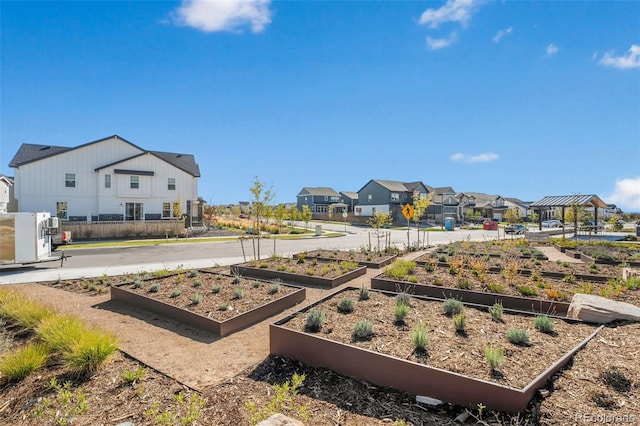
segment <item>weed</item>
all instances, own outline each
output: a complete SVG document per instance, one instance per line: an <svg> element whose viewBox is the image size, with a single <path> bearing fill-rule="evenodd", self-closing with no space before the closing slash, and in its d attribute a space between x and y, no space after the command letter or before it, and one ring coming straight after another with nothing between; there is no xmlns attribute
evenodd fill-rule
<svg viewBox="0 0 640 426"><path fill-rule="evenodd" d="M310 276L314 276L315 274L315 270L313 268L309 268L305 271L306 275Z"/></svg>
<svg viewBox="0 0 640 426"><path fill-rule="evenodd" d="M556 300L568 300L569 298L568 294L567 293L563 291L550 288L546 290L546 294L549 299Z"/></svg>
<svg viewBox="0 0 640 426"><path fill-rule="evenodd" d="M170 294L170 298L175 298L181 295L181 290L177 289L171 292L173 293Z"/></svg>
<svg viewBox="0 0 640 426"><path fill-rule="evenodd" d="M308 418L305 405L297 405L293 399L298 393L301 386L306 378L304 374L300 375L295 373L292 378L281 385L277 384L272 385L274 395L263 409L259 409L252 400L246 403L250 416L250 424L255 425L266 419L276 413L281 413L285 411L294 412L299 416L304 419Z"/></svg>
<svg viewBox="0 0 640 426"><path fill-rule="evenodd" d="M344 313L350 313L353 311L354 307L354 302L352 299L348 298L345 297L340 299L337 304L337 308L339 312Z"/></svg>
<svg viewBox="0 0 640 426"><path fill-rule="evenodd" d="M325 316L323 312L319 310L314 308L308 313L306 320L306 329L313 332L317 332L321 329L323 325L325 320Z"/></svg>
<svg viewBox="0 0 640 426"><path fill-rule="evenodd" d="M499 347L495 347L491 345L487 345L485 348L485 358L491 370L494 371L501 365L504 359L504 349Z"/></svg>
<svg viewBox="0 0 640 426"><path fill-rule="evenodd" d="M527 346L530 342L530 338L526 330L518 329L509 329L506 333L506 337L509 342L516 345L523 346Z"/></svg>
<svg viewBox="0 0 640 426"><path fill-rule="evenodd" d="M340 264L340 268L343 272L347 272L352 271L358 268L359 266L358 262L352 261L341 261Z"/></svg>
<svg viewBox="0 0 640 426"><path fill-rule="evenodd" d="M363 340L367 340L372 338L374 334L372 325L369 321L365 320L360 320L362 321L357 321L354 325L352 333L352 340L354 341Z"/></svg>
<svg viewBox="0 0 640 426"><path fill-rule="evenodd" d="M594 390L590 393L592 401L599 407L603 408L612 409L617 407L617 403L614 397L605 392L597 391Z"/></svg>
<svg viewBox="0 0 640 426"><path fill-rule="evenodd" d="M589 273L594 274L598 274L599 270L599 269L596 263L594 262L590 262L588 265L588 267Z"/></svg>
<svg viewBox="0 0 640 426"><path fill-rule="evenodd" d="M554 324L548 316L544 315L543 316L539 316L535 318L534 323L534 327L539 331L543 333L549 334L553 333L554 329Z"/></svg>
<svg viewBox="0 0 640 426"><path fill-rule="evenodd" d="M503 311L503 305L500 303L494 303L494 305L493 306L489 308L489 313L491 314L492 318L493 321L500 322L502 321Z"/></svg>
<svg viewBox="0 0 640 426"><path fill-rule="evenodd" d="M168 409L160 412L159 403L155 402L152 406L143 412L144 419L152 420L155 424L166 425L182 425L186 426L194 424L198 420L202 414L202 409L208 400L194 393L190 395L188 401L185 400L185 396L181 391L174 396L175 405L175 409Z"/></svg>
<svg viewBox="0 0 640 426"><path fill-rule="evenodd" d="M446 299L443 303L443 310L446 315L451 316L456 315L462 313L464 306L462 302L458 300L454 299Z"/></svg>
<svg viewBox="0 0 640 426"><path fill-rule="evenodd" d="M5 378L10 381L17 381L21 380L27 376L45 365L50 353L50 347L44 343L29 343L23 347L5 356L0 362L0 371Z"/></svg>
<svg viewBox="0 0 640 426"><path fill-rule="evenodd" d="M359 292L359 300L368 300L370 297L369 289L363 286L364 287L360 287Z"/></svg>
<svg viewBox="0 0 640 426"><path fill-rule="evenodd" d="M131 385L142 380L146 374L146 369L140 365L136 370L131 370L127 369L121 374L121 378L125 384L129 384Z"/></svg>
<svg viewBox="0 0 640 426"><path fill-rule="evenodd" d="M394 308L394 319L396 324L403 324L405 319L408 314L410 310L410 309L409 305L403 303L397 302Z"/></svg>
<svg viewBox="0 0 640 426"><path fill-rule="evenodd" d="M632 276L627 279L624 284L628 290L639 290L640 288L640 276L635 275L637 276Z"/></svg>
<svg viewBox="0 0 640 426"><path fill-rule="evenodd" d="M418 283L419 281L417 277L415 276L410 276L408 279L409 282L414 283Z"/></svg>
<svg viewBox="0 0 640 426"><path fill-rule="evenodd" d="M413 345L416 350L424 351L426 348L430 340L430 331L428 325L424 324L420 324L412 331L411 340Z"/></svg>
<svg viewBox="0 0 640 426"><path fill-rule="evenodd" d="M615 366L610 366L600 374L605 384L612 387L615 390L620 393L628 392L631 388L631 380L621 371Z"/></svg>

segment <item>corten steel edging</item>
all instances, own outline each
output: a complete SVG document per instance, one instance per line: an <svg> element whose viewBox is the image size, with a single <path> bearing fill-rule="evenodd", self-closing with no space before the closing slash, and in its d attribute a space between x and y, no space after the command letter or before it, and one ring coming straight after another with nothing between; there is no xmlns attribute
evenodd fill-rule
<svg viewBox="0 0 640 426"><path fill-rule="evenodd" d="M270 353L294 359L311 366L331 369L339 374L368 381L377 385L390 387L414 395L425 395L447 402L467 407L475 407L479 402L493 410L512 412L522 412L536 392L550 377L562 369L577 352L589 342L604 326L599 328L548 368L522 389L518 389L421 364L330 340L322 337L289 329L284 326L291 318L330 298L335 297L337 293L326 297L279 321L270 325Z"/></svg>
<svg viewBox="0 0 640 426"><path fill-rule="evenodd" d="M359 266L363 266L374 269L378 269L386 266L390 264L397 259L397 255L391 255L388 257L386 257L382 260L378 262L372 261L357 261ZM343 260L329 258L320 256L315 256L311 253L312 254L307 254L306 258L320 261L325 262L346 261L350 261L352 260L342 259ZM295 256L298 258L299 254Z"/></svg>
<svg viewBox="0 0 640 426"><path fill-rule="evenodd" d="M363 266L332 279L328 278L290 273L283 271L277 271L261 268L251 267L239 265L232 265L230 269L232 274L239 274L243 276L265 279L280 279L284 281L291 282L300 285L304 284L329 288L333 288L351 280L366 273L367 268Z"/></svg>
<svg viewBox="0 0 640 426"><path fill-rule="evenodd" d="M111 287L111 300L118 301L156 313L202 330L210 332L222 337L275 315L305 300L306 296L306 288L295 287L297 290L289 294L223 321L218 321L173 305L132 292L123 288Z"/></svg>
<svg viewBox="0 0 640 426"><path fill-rule="evenodd" d="M387 291L396 292L401 291L411 293L417 295L426 296L442 300L448 298L454 298L466 303L488 306L492 306L495 303L501 303L505 309L536 313L551 314L562 317L566 317L570 304L566 302L551 301L541 299L520 297L488 292L484 292L418 283L413 283L388 279L377 276L371 277L371 288Z"/></svg>

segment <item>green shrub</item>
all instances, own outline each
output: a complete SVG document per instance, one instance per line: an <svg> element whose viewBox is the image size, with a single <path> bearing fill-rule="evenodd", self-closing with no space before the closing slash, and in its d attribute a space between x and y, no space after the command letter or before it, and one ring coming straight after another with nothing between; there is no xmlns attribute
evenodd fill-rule
<svg viewBox="0 0 640 426"><path fill-rule="evenodd" d="M192 286L196 288L201 287L202 283L202 281L200 280L194 280L194 281L192 285Z"/></svg>
<svg viewBox="0 0 640 426"><path fill-rule="evenodd" d="M230 305L231 304L227 301L223 302L219 305L218 310L223 311L227 311L229 309Z"/></svg>
<svg viewBox="0 0 640 426"><path fill-rule="evenodd" d="M352 299L348 298L344 297L346 298L341 298L338 302L337 307L338 311L342 313L349 313L353 311L354 307L354 302Z"/></svg>
<svg viewBox="0 0 640 426"><path fill-rule="evenodd" d="M639 290L640 288L640 276L635 275L637 276L632 276L627 279L624 284L628 290Z"/></svg>
<svg viewBox="0 0 640 426"><path fill-rule="evenodd" d="M259 281L255 280L252 285L254 289L255 287L256 289L260 287L261 285L261 283Z"/></svg>
<svg viewBox="0 0 640 426"><path fill-rule="evenodd" d="M214 294L218 294L221 290L221 286L217 285L212 288L212 293Z"/></svg>
<svg viewBox="0 0 640 426"><path fill-rule="evenodd" d="M524 296L530 297L533 296L537 295L537 291L535 288L528 286L522 285L524 286L519 286L517 287L517 291Z"/></svg>
<svg viewBox="0 0 640 426"><path fill-rule="evenodd" d="M280 290L280 284L278 283L271 283L269 287L268 294L272 295L278 293Z"/></svg>
<svg viewBox="0 0 640 426"><path fill-rule="evenodd" d="M501 322L502 321L503 311L503 305L500 303L494 303L494 305L493 306L489 308L489 312L491 315L493 320L497 322Z"/></svg>
<svg viewBox="0 0 640 426"><path fill-rule="evenodd" d="M492 371L495 371L502 363L504 359L504 352L503 348L497 348L490 345L485 347L485 358L488 364Z"/></svg>
<svg viewBox="0 0 640 426"><path fill-rule="evenodd" d="M408 281L411 283L418 283L419 281L417 277L415 276L409 276Z"/></svg>
<svg viewBox="0 0 640 426"><path fill-rule="evenodd" d="M368 300L370 297L369 289L363 286L359 290L359 300Z"/></svg>
<svg viewBox="0 0 640 426"><path fill-rule="evenodd" d="M569 274L562 278L562 280L563 282L572 284L576 282L576 278L575 275L571 274Z"/></svg>
<svg viewBox="0 0 640 426"><path fill-rule="evenodd" d="M548 316L544 315L543 316L539 316L535 318L534 323L534 327L540 332L548 334L553 333L554 329L554 324Z"/></svg>
<svg viewBox="0 0 640 426"><path fill-rule="evenodd" d="M575 291L577 293L591 294L593 293L594 287L592 283L584 282L582 282Z"/></svg>
<svg viewBox="0 0 640 426"><path fill-rule="evenodd" d="M461 333L465 333L466 329L467 321L466 315L463 313L459 313L461 314L458 314L453 317L453 321L456 332Z"/></svg>
<svg viewBox="0 0 640 426"><path fill-rule="evenodd" d="M412 331L411 340L413 345L416 350L424 351L426 348L430 340L430 334L429 327L425 324L420 324Z"/></svg>
<svg viewBox="0 0 640 426"><path fill-rule="evenodd" d="M151 293L157 293L160 289L160 284L156 284L158 283L151 285L148 291Z"/></svg>
<svg viewBox="0 0 640 426"><path fill-rule="evenodd" d="M416 263L413 261L397 260L390 266L385 269L384 275L394 279L400 280L404 280L408 275L412 273L416 266Z"/></svg>
<svg viewBox="0 0 640 426"><path fill-rule="evenodd" d="M505 293L505 288L502 284L498 283L490 283L486 285L488 290L491 292L500 294Z"/></svg>
<svg viewBox="0 0 640 426"><path fill-rule="evenodd" d="M233 299L234 299L238 300L243 298L244 296L244 292L242 288L234 288L233 293Z"/></svg>
<svg viewBox="0 0 640 426"><path fill-rule="evenodd" d="M145 283L141 280L137 279L138 280L135 280L133 284L133 288L142 288L144 284Z"/></svg>
<svg viewBox="0 0 640 426"><path fill-rule="evenodd" d="M314 308L309 313L306 318L306 322L305 326L307 330L314 332L319 331L323 325L325 320L325 316L323 312L319 310Z"/></svg>
<svg viewBox="0 0 640 426"><path fill-rule="evenodd" d="M177 289L171 292L173 293L170 294L170 298L175 298L181 295L181 290Z"/></svg>
<svg viewBox="0 0 640 426"><path fill-rule="evenodd" d="M200 293L196 293L192 296L191 301L191 303L194 305L200 304L201 303L203 299L203 295Z"/></svg>
<svg viewBox="0 0 640 426"><path fill-rule="evenodd" d="M366 320L356 321L352 333L352 338L354 341L363 340L367 340L373 337L374 333L373 332L373 325L368 321Z"/></svg>
<svg viewBox="0 0 640 426"><path fill-rule="evenodd" d="M530 342L530 338L526 330L518 329L509 329L506 333L506 338L510 343L522 346L527 346Z"/></svg>
<svg viewBox="0 0 640 426"><path fill-rule="evenodd" d="M197 276L198 276L198 271L194 269L195 270L191 270L189 274L189 277L193 278Z"/></svg>
<svg viewBox="0 0 640 426"><path fill-rule="evenodd" d="M409 306L410 306L411 302L411 297L408 293L402 292L396 295L396 304L403 304Z"/></svg>
<svg viewBox="0 0 640 426"><path fill-rule="evenodd" d="M459 314L463 311L464 307L463 303L461 301L454 299L446 299L443 303L443 309L445 314L449 316L451 316Z"/></svg>
<svg viewBox="0 0 640 426"><path fill-rule="evenodd" d="M472 284L470 280L466 278L459 278L457 282L457 287L461 289L470 289L472 288Z"/></svg>
<svg viewBox="0 0 640 426"><path fill-rule="evenodd" d="M410 306L403 303L396 303L395 307L394 308L394 318L395 322L399 324L404 323L404 321L410 310Z"/></svg>
<svg viewBox="0 0 640 426"><path fill-rule="evenodd" d="M0 361L0 371L5 378L10 381L17 381L21 380L45 365L50 353L50 347L44 343L29 343L23 347L3 357Z"/></svg>

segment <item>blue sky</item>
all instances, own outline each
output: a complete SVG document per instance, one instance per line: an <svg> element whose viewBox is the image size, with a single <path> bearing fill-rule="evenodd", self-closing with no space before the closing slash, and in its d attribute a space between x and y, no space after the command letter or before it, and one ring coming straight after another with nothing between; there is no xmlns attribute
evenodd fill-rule
<svg viewBox="0 0 640 426"><path fill-rule="evenodd" d="M74 146L116 134L145 149L194 154L202 172L198 193L213 205L248 200L254 176L273 188L278 202L292 202L302 187L328 186L338 191L357 191L371 179L421 181L433 187L450 186L460 192L482 192L533 201L548 195L595 194L629 212L640 210L640 1L539 1L499 2L464 0L419 2L389 1L191 1L140 2L1 2L1 86L0 173L14 175L8 164L22 143Z"/></svg>

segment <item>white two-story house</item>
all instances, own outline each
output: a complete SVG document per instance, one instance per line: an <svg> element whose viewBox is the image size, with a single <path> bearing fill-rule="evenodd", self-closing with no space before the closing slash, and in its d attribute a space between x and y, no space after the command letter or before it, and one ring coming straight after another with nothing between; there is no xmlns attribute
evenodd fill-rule
<svg viewBox="0 0 640 426"><path fill-rule="evenodd" d="M119 136L115 135L74 147L65 147L45 145L23 144L8 166L15 168L14 183L14 192L19 211L33 212L48 211L64 220L77 221L118 221L172 219L176 212L193 219L197 212L199 167L193 155L145 150Z"/></svg>

